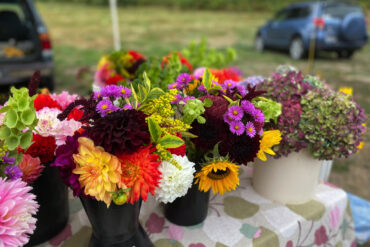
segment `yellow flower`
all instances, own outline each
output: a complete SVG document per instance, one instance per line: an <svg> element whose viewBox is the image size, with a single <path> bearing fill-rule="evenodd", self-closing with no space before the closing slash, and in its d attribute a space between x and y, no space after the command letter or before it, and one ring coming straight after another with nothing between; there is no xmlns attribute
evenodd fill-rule
<svg viewBox="0 0 370 247"><path fill-rule="evenodd" d="M262 135L262 139L260 141L260 149L257 154L257 156L260 160L265 161L267 160L265 153L267 153L271 155L275 155L275 153L271 148L271 147L280 143L281 139L281 132L278 130L273 130L269 131L265 131Z"/></svg>
<svg viewBox="0 0 370 247"><path fill-rule="evenodd" d="M363 150L364 142L360 142L357 146L356 148L359 150L356 152L359 152L362 148Z"/></svg>
<svg viewBox="0 0 370 247"><path fill-rule="evenodd" d="M97 69L101 69L105 64L109 62L109 57L107 56L103 56L99 61L97 67Z"/></svg>
<svg viewBox="0 0 370 247"><path fill-rule="evenodd" d="M186 89L185 90L187 94L189 94L193 93L196 88L200 85L201 85L201 82L199 80L195 80L193 81L195 82L191 83L188 84Z"/></svg>
<svg viewBox="0 0 370 247"><path fill-rule="evenodd" d="M103 148L98 146L96 147L91 139L84 137L80 137L78 140L79 144L78 153L73 155L74 160L76 164L76 167L72 173L80 175L79 181L86 195L94 196L97 200L104 201L109 208L112 198L111 192L115 192L119 188L127 188L121 181L121 164L117 157L109 153L105 152Z"/></svg>
<svg viewBox="0 0 370 247"><path fill-rule="evenodd" d="M195 184L199 183L199 190L206 192L212 187L213 193L224 194L226 191L235 190L239 183L238 170L239 172L239 166L226 160L222 160L218 161L213 161L207 165L202 168L195 176L196 179Z"/></svg>
<svg viewBox="0 0 370 247"><path fill-rule="evenodd" d="M353 93L353 88L347 87L340 87L338 91L343 93L347 95L352 95Z"/></svg>

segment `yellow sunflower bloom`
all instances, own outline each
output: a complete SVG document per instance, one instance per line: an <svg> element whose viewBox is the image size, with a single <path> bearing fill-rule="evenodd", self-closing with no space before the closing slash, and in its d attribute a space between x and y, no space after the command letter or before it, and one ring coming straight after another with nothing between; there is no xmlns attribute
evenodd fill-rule
<svg viewBox="0 0 370 247"><path fill-rule="evenodd" d="M90 195L101 201L104 201L107 205L108 208L112 200L112 196L111 192L115 192L119 188L127 188L121 181L121 164L117 157L108 153L101 147L96 147L91 139L84 137L80 137L78 140L79 144L78 153L73 155L74 160L76 164L76 167L72 173L80 175L79 181L86 195Z"/></svg>
<svg viewBox="0 0 370 247"><path fill-rule="evenodd" d="M196 179L195 184L199 183L199 190L201 191L208 192L212 186L212 191L215 195L217 193L223 195L226 191L235 190L239 183L239 179L238 174L239 170L239 166L226 160L224 161L213 161L207 165L202 168L195 176Z"/></svg>
<svg viewBox="0 0 370 247"><path fill-rule="evenodd" d="M340 87L338 91L343 93L347 95L352 95L353 93L353 88L347 87Z"/></svg>
<svg viewBox="0 0 370 247"><path fill-rule="evenodd" d="M267 160L265 153L267 153L271 155L275 155L275 153L271 148L271 147L280 143L281 139L281 132L278 130L273 130L269 131L265 131L262 135L262 139L260 141L260 149L257 154L257 156L260 160L265 161Z"/></svg>

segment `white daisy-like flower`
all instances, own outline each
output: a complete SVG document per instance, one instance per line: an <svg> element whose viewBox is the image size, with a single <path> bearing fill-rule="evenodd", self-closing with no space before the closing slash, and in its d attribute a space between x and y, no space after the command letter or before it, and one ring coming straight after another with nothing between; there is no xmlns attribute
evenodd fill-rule
<svg viewBox="0 0 370 247"><path fill-rule="evenodd" d="M183 156L173 155L174 160L176 160L183 169L179 169L174 165L169 162L165 161L160 164L159 169L162 174L159 186L156 190L155 195L157 200L164 203L169 203L173 202L176 198L184 196L192 185L194 177L195 170L194 166L196 165L192 162L190 162L186 156L182 157Z"/></svg>

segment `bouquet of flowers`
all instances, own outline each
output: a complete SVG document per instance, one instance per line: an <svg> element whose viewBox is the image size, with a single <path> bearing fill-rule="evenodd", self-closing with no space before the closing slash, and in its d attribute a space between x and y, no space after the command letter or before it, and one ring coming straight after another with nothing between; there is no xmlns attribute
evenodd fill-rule
<svg viewBox="0 0 370 247"><path fill-rule="evenodd" d="M134 80L136 72L140 65L145 62L146 58L141 54L137 52L132 50L127 51L121 50L123 51L116 51L112 53L108 56L103 56L98 63L97 70L94 77L93 91L99 91L103 87L109 85L116 85L120 82Z"/></svg>
<svg viewBox="0 0 370 247"><path fill-rule="evenodd" d="M191 160L201 164L201 170L195 175L196 181L199 185L199 190L207 192L212 187L213 192L221 194L230 190L235 190L239 183L238 172L241 165L253 161L255 157L265 160L264 152L273 154L271 147L280 142L280 130L263 131L264 124L272 119L276 119L281 110L280 104L262 97L264 91L256 91L254 87L249 86L246 88L231 80L227 80L222 83L206 68L202 76L193 76L189 74L180 74L175 82L169 85L169 89L176 89L180 92L176 95L176 100L179 104L178 111L182 114L185 121L189 119L192 121L190 132L194 138L187 140L187 153Z"/></svg>
<svg viewBox="0 0 370 247"><path fill-rule="evenodd" d="M165 92L159 88L152 87L151 83L145 73L142 80L138 83L131 83L129 87L114 85L104 87L92 94L89 99L79 99L70 104L57 118L63 122L77 106L84 113L78 121L82 124L82 130L67 137L65 143L57 148L55 161L53 165L59 167L61 176L66 184L72 188L75 196L87 197L106 203L108 208L113 200L115 204L120 205L126 202L133 204L140 199L146 200L149 193L156 196L160 201L169 202L186 193L193 180L194 164L188 160L185 154L185 145L180 133L186 134L190 126L175 116L174 102L178 90L170 90Z"/></svg>
<svg viewBox="0 0 370 247"><path fill-rule="evenodd" d="M357 151L361 147L362 139L362 135L365 130L365 117L364 110L354 101L352 96L341 92L336 92L328 87L325 83L321 82L319 78L311 76L303 76L302 73L294 70L285 70L284 73L274 73L266 80L258 85L259 90L267 90L267 96L282 104L282 113L277 121L266 124L270 128L278 128L282 134L282 140L280 144L274 148L277 154L275 158L286 156L292 152L297 152L305 147L309 149L314 158L321 160L332 160L338 158L347 157Z"/></svg>

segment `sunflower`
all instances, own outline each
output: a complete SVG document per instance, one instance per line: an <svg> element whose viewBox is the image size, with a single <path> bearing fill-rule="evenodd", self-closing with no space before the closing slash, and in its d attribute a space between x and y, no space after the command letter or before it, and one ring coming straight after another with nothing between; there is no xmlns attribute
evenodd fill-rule
<svg viewBox="0 0 370 247"><path fill-rule="evenodd" d="M227 160L213 160L204 166L195 176L196 179L195 184L199 183L199 190L206 192L212 187L212 192L221 194L221 195L227 191L235 190L239 183L238 170L239 172L239 166Z"/></svg>
<svg viewBox="0 0 370 247"><path fill-rule="evenodd" d="M267 160L265 153L267 153L271 155L275 155L275 152L270 148L273 146L279 144L282 138L281 137L281 132L278 130L272 130L270 131L266 131L262 134L262 138L260 141L260 148L257 154L257 156L260 160L265 161Z"/></svg>

